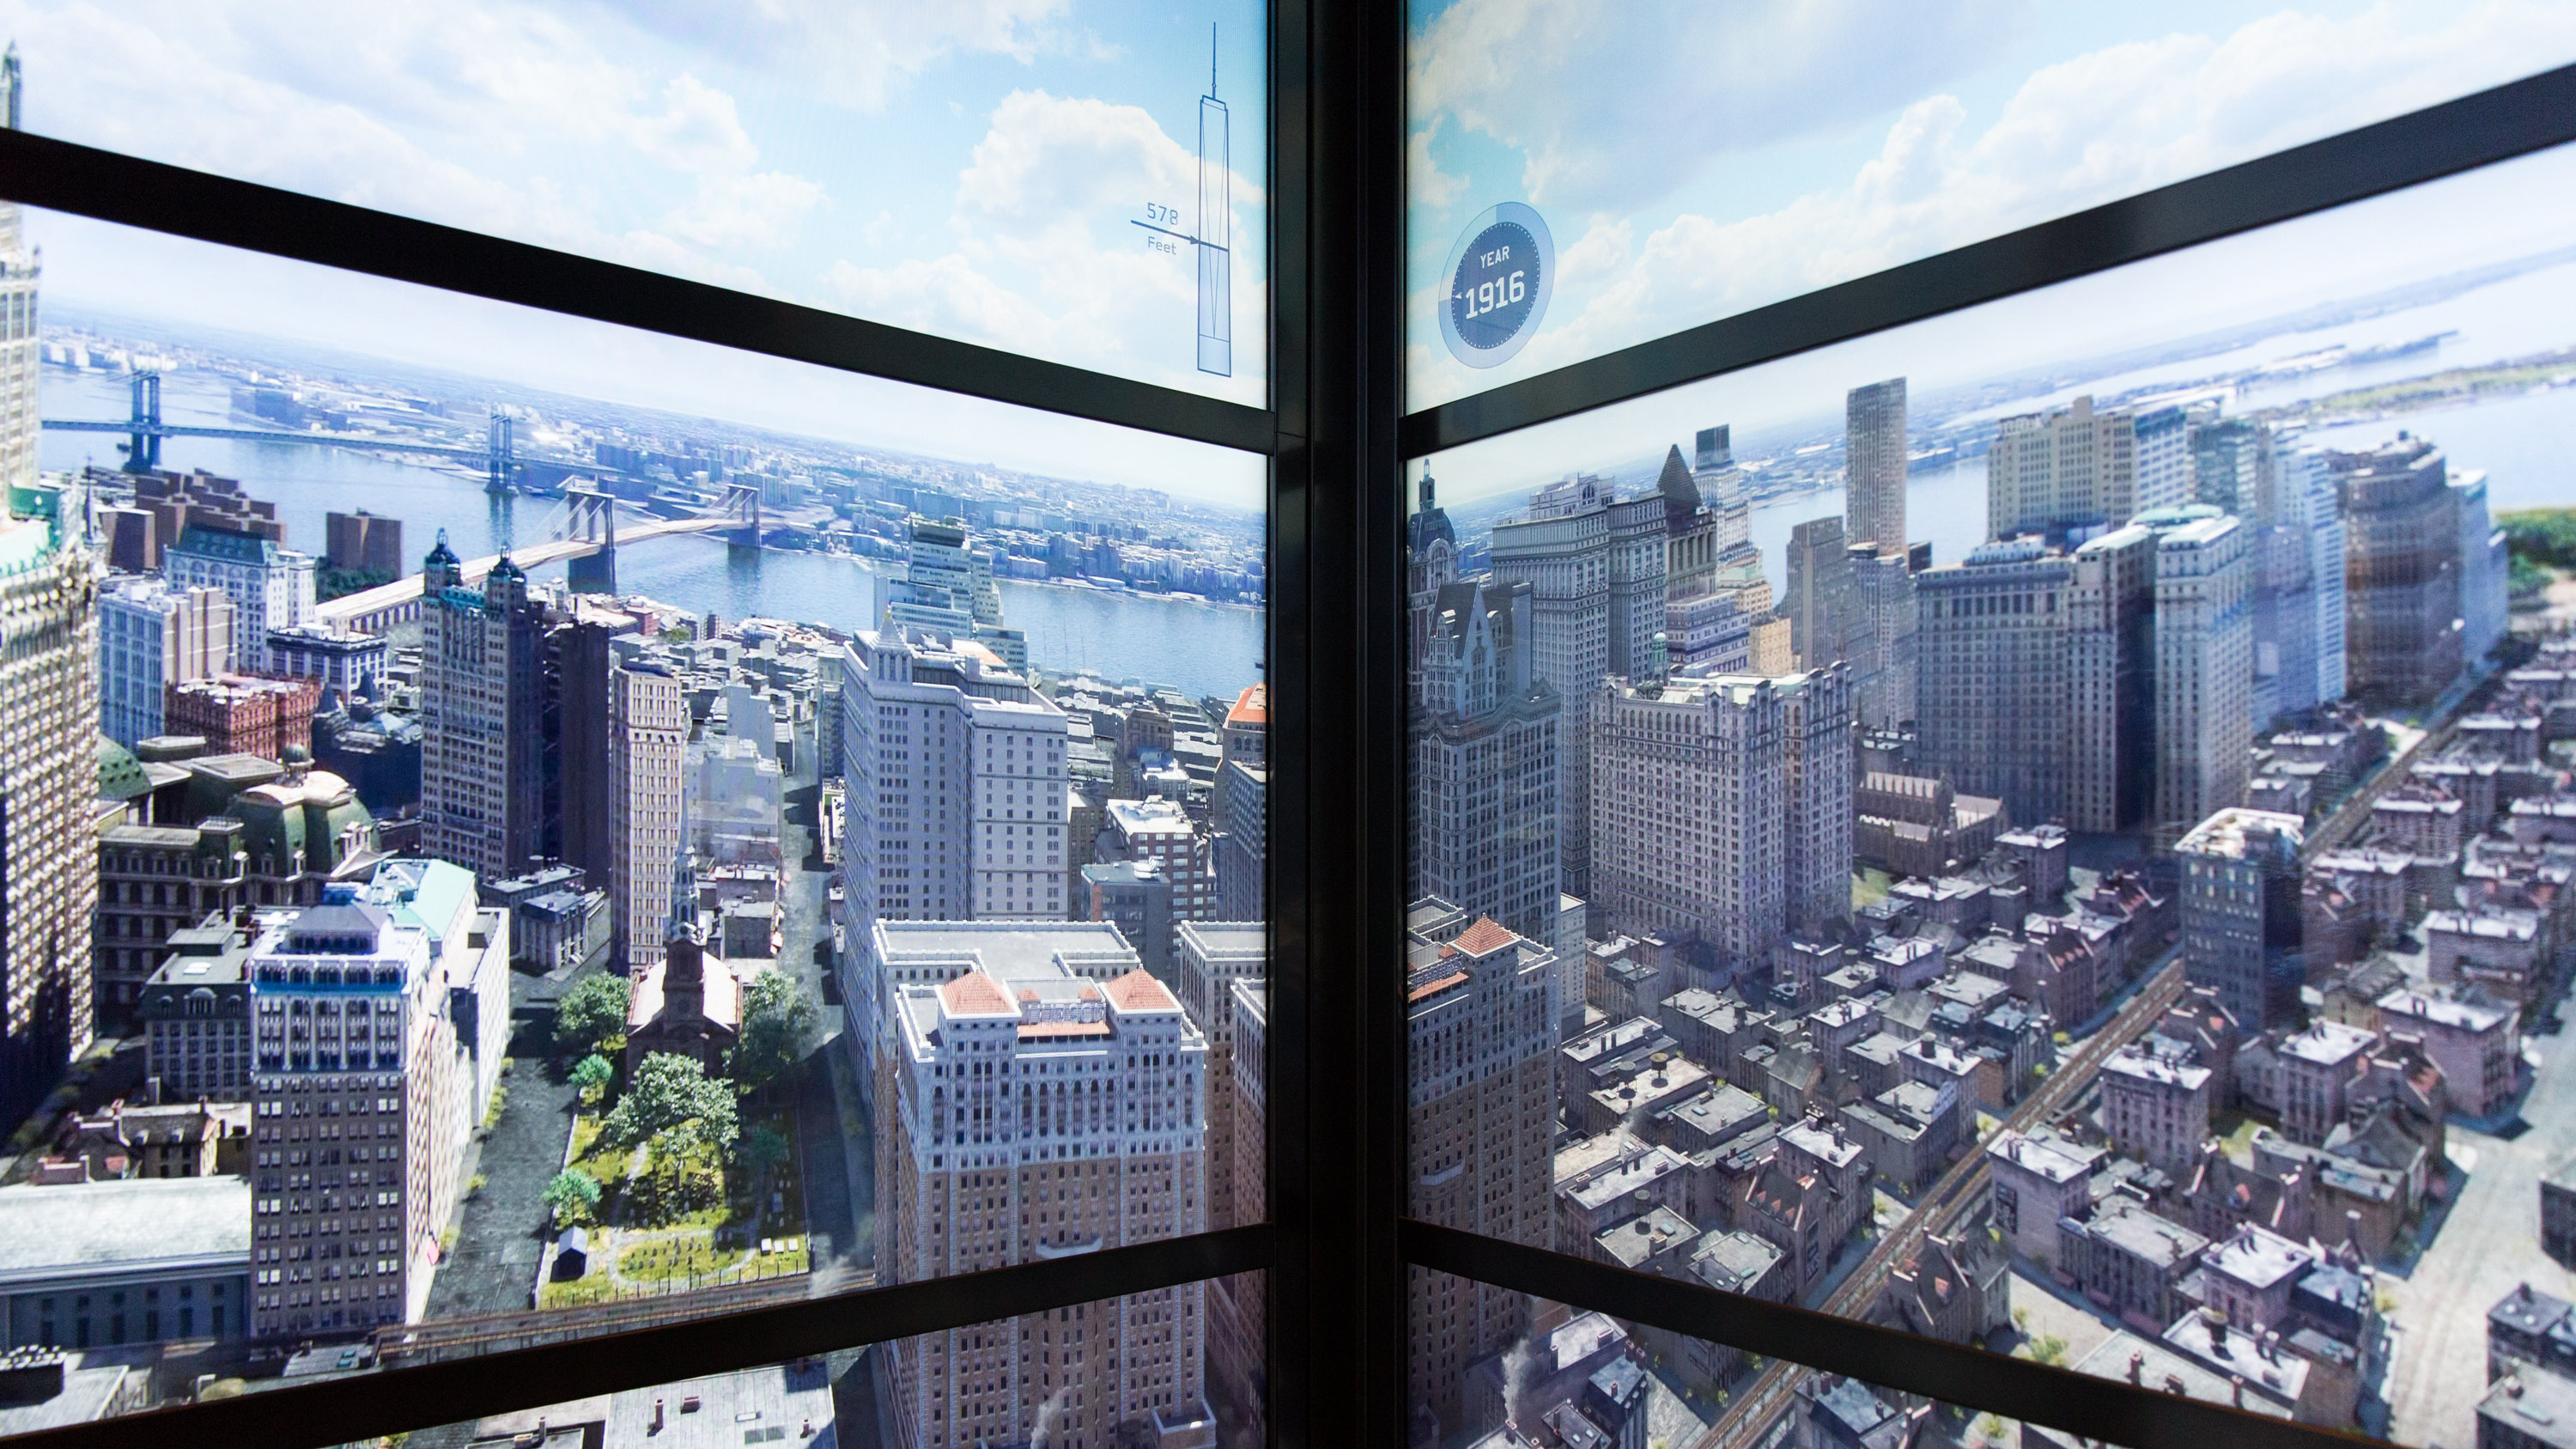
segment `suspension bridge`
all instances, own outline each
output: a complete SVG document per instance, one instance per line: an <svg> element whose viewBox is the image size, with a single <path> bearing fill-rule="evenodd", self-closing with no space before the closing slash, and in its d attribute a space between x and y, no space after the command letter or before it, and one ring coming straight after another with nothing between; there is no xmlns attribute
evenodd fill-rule
<svg viewBox="0 0 2576 1449"><path fill-rule="evenodd" d="M169 423L162 418L160 373L148 371L132 374L130 415L125 419L42 419L41 427L55 431L124 434L125 471L144 472L159 466L162 439L180 437L328 446L442 458L484 467L487 491L498 494L524 491L524 468L530 461L574 471L592 466L580 460L520 453L513 416L496 410L488 418L486 439L482 445L436 443L361 433L259 428L239 428Z"/></svg>
<svg viewBox="0 0 2576 1449"><path fill-rule="evenodd" d="M507 556L526 570L568 559L568 583L575 592L612 593L616 591L615 554L619 545L688 533L721 533L733 547L758 548L764 524L761 494L754 484L728 483L724 500L704 516L674 518L645 515L646 521L620 526L619 511L634 512L632 506L595 488L577 485L565 489L560 503L534 531L544 540L526 548L507 548ZM419 574L323 602L316 607L320 624L338 631L375 634L418 619L422 598L422 578ZM462 562L463 583L477 585L504 556L496 554Z"/></svg>

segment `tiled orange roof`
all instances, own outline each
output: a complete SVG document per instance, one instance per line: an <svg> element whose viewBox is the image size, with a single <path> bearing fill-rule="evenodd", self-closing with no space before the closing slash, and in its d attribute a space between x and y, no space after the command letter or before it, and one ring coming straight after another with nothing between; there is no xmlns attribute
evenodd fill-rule
<svg viewBox="0 0 2576 1449"><path fill-rule="evenodd" d="M1179 1010L1179 1004L1168 988L1148 971L1139 967L1107 983L1105 989L1113 1005L1122 1011Z"/></svg>
<svg viewBox="0 0 2576 1449"><path fill-rule="evenodd" d="M1439 978L1413 989L1408 996L1408 1002L1417 1002L1470 979L1469 974L1462 971Z"/></svg>
<svg viewBox="0 0 2576 1449"><path fill-rule="evenodd" d="M939 991L946 1011L952 1015L1018 1015L1018 1009L995 981L983 971L971 971L944 984Z"/></svg>
<svg viewBox="0 0 2576 1449"><path fill-rule="evenodd" d="M1516 934L1487 917L1481 917L1453 942L1458 949L1470 955L1481 957L1501 949L1520 939Z"/></svg>
<svg viewBox="0 0 2576 1449"><path fill-rule="evenodd" d="M1227 724L1267 724L1267 696L1266 683L1257 683L1244 688L1226 718Z"/></svg>
<svg viewBox="0 0 2576 1449"><path fill-rule="evenodd" d="M1111 1027L1105 1022L1063 1021L1040 1021L1022 1023L1017 1030L1017 1036L1021 1039L1080 1037L1105 1037L1111 1034Z"/></svg>

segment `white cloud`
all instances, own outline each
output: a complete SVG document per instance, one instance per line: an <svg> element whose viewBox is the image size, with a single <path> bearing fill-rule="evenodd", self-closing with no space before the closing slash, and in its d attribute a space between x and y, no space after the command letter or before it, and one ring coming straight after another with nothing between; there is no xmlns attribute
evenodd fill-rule
<svg viewBox="0 0 2576 1449"><path fill-rule="evenodd" d="M1626 269L1596 288L1578 288L1571 263L1561 273L1557 319L1511 364L1507 376L1524 376L2430 104L2576 54L2576 4L2493 0L2472 10L2386 3L2345 21L2285 12L2247 25L2221 39L2186 34L2111 46L2035 71L1983 131L1971 133L1967 109L1946 93L1913 101L1889 125L1879 151L1842 186L1809 193L1765 214L1727 220L1687 210L1650 232ZM1440 364L1414 376L1415 407L1507 379ZM1422 306L1413 324L1423 337L1437 320Z"/></svg>
<svg viewBox="0 0 2576 1449"><path fill-rule="evenodd" d="M1841 132L1973 69L2030 22L2033 0L1757 0L1720 6L1700 0L1640 0L1609 7L1592 0L1458 0L1417 33L1410 51L1407 100L1417 135L1447 116L1525 154L1524 188L1532 202L1583 211L1644 205L1662 197L1720 157L1797 137Z"/></svg>
<svg viewBox="0 0 2576 1449"><path fill-rule="evenodd" d="M1414 131L1408 139L1406 190L1409 204L1443 211L1454 202L1468 184L1466 178L1442 173L1432 147L1446 117L1434 115L1428 125Z"/></svg>
<svg viewBox="0 0 2576 1449"><path fill-rule="evenodd" d="M1148 202L1173 208L1182 232L1197 227L1197 160L1139 107L1023 89L1003 98L958 180L951 223L956 248L945 256L876 268L838 262L825 278L830 293L857 312L921 329L1181 385L1204 386L1209 380L1194 373L1196 265L1192 257L1149 250L1138 226ZM1256 247L1236 245L1233 277L1237 378L1227 395L1258 396L1259 342L1265 322ZM1245 214L1260 203L1259 189L1239 174L1231 176L1229 228L1238 240L1250 235Z"/></svg>
<svg viewBox="0 0 2576 1449"><path fill-rule="evenodd" d="M819 184L759 163L759 151L729 94L687 73L660 79L614 58L583 28L539 9L485 0L357 7L304 0L233 6L199 3L0 2L0 27L17 38L30 66L29 125L74 140L447 223L758 290L773 288L734 254L783 244L823 198ZM142 91L150 106L126 106L109 99Z"/></svg>
<svg viewBox="0 0 2576 1449"><path fill-rule="evenodd" d="M881 112L910 79L935 62L957 53L1000 54L1027 64L1049 49L1095 58L1116 51L1094 35L1047 25L1067 9L1070 0L945 0L941 3L800 3L790 0L624 0L612 7L578 0L563 9L608 23L638 25L683 46L702 49L718 34L727 56L777 75L783 82L830 103L865 112Z"/></svg>

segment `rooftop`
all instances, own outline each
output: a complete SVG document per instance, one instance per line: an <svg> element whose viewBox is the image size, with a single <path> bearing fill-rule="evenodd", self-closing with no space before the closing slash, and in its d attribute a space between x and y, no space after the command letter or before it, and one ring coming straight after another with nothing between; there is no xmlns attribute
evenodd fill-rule
<svg viewBox="0 0 2576 1449"><path fill-rule="evenodd" d="M2257 1289L2267 1288L2305 1270L2316 1261L2308 1249L2255 1224L2242 1224L2234 1234L2213 1246L2203 1259L2213 1272L2219 1272Z"/></svg>
<svg viewBox="0 0 2576 1449"><path fill-rule="evenodd" d="M2474 997L2463 998L2400 987L2380 997L2375 1004L2379 1010L2443 1026L2483 1033L2512 1020L2518 1013L2512 1007Z"/></svg>
<svg viewBox="0 0 2576 1449"><path fill-rule="evenodd" d="M2499 1427L2555 1445L2576 1445L2576 1384L2545 1369L2524 1366L2493 1382L2477 1410L2480 1421L2493 1420ZM2489 1437L2482 1431L2478 1437L2482 1443Z"/></svg>
<svg viewBox="0 0 2576 1449"><path fill-rule="evenodd" d="M225 1261L247 1265L250 1251L251 1191L247 1179L235 1175L191 1178L135 1179L73 1184L0 1188L0 1285L30 1282L112 1266L123 1268Z"/></svg>

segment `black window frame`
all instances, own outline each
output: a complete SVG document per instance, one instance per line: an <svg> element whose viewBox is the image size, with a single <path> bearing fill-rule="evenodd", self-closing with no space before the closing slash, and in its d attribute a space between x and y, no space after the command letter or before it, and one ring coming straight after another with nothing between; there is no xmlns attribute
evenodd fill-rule
<svg viewBox="0 0 2576 1449"><path fill-rule="evenodd" d="M2214 1434L2245 1444L2323 1449L2354 1437L1442 1228L1405 1217L1404 921L1404 463L1447 448L2576 140L2576 66L2566 67L1420 411L1403 414L1404 6L1391 0L1273 0L1269 21L1270 407L1257 408L20 132L0 131L0 196L28 205L1264 454L1271 460L1268 676L1272 689L1269 1221L1085 1255L240 1396L17 1436L30 1446L111 1446L163 1434L208 1447L329 1445L1245 1272L1268 1270L1265 1419L1274 1444L1407 1443L1408 1273L1446 1271L1960 1405L2139 1449L2186 1449Z"/></svg>

